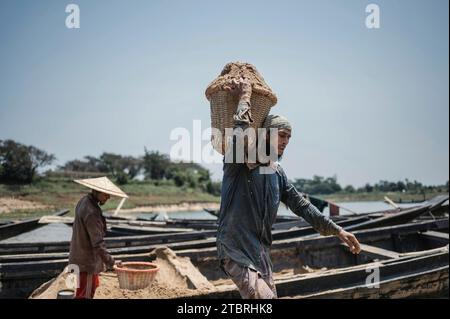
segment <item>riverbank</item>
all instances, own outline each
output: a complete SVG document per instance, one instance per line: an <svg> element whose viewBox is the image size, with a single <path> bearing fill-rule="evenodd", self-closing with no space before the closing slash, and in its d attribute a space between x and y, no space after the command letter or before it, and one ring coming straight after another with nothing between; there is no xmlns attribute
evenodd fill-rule
<svg viewBox="0 0 450 319"><path fill-rule="evenodd" d="M62 208L67 208L71 210L68 216L72 216L75 206L81 197L90 190L68 179L46 178L29 185L8 185L0 184L0 219L12 219L37 217ZM130 197L122 208L121 213L134 213L138 212L149 213L191 211L201 211L205 208L214 209L219 209L220 197L212 195L201 190L183 187L162 183L157 184L151 181L134 181L125 185L120 186ZM399 203L420 202L441 194L449 194L445 192L430 192L424 194L420 193L387 192L383 193L374 192L366 193L337 193L329 195L319 195L315 196L326 200L339 203L367 201L384 201L384 196L387 196L395 202ZM103 208L104 211L113 211L119 203L119 199L112 197Z"/></svg>
<svg viewBox="0 0 450 319"><path fill-rule="evenodd" d="M120 214L125 214L148 213L164 213L162 212L169 213L179 212L194 211L202 211L205 209L214 210L218 210L220 207L220 203L212 202L208 202L196 203L184 202L186 203L175 204L157 205L141 206L133 208L127 209L121 209Z"/></svg>
<svg viewBox="0 0 450 319"><path fill-rule="evenodd" d="M389 192L380 192L358 193L338 193L327 195L318 195L316 196L325 200L339 203L346 202L371 201L384 201L384 197L387 196L393 201L397 203L417 203L425 201L430 199L436 196L441 195L448 194L448 192L431 192L431 191L424 194L420 193Z"/></svg>
<svg viewBox="0 0 450 319"><path fill-rule="evenodd" d="M8 185L0 184L0 219L28 218L47 214L51 211L66 208L71 210L68 216L72 215L75 207L80 198L90 191L86 188L67 179L43 179L35 183L27 185ZM162 184L158 185L150 181L137 181L120 186L129 196L123 207L124 212L136 210L150 212L159 212L164 211L169 212L189 210L202 210L204 206L216 210L221 198L197 189ZM102 207L104 211L114 210L121 199L113 197Z"/></svg>

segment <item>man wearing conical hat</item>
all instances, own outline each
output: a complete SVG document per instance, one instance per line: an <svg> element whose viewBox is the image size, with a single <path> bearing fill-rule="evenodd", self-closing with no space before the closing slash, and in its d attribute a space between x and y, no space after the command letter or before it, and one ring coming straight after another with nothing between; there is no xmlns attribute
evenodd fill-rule
<svg viewBox="0 0 450 319"><path fill-rule="evenodd" d="M99 273L105 270L105 268L110 269L114 266L115 262L113 258L107 251L104 239L106 232L106 221L103 215L100 206L104 205L111 196L116 196L124 199L129 197L106 177L79 180L75 180L75 182L91 189L91 192L84 196L78 203L75 210L75 217L71 242L70 247L69 264L77 266L79 270L79 278L75 298L80 299L92 299L99 284Z"/></svg>
<svg viewBox="0 0 450 319"><path fill-rule="evenodd" d="M264 123L264 127L275 132L267 133L266 143L260 141L256 142L268 144L275 153L275 161L269 161L262 163L263 160L249 161L249 157L236 155L237 139L252 122L250 98L252 93L252 88L250 82L242 78L238 81L234 79L227 88L231 93L238 94L239 100L237 111L234 116L235 133L232 145L225 154L217 239L217 249L221 268L237 286L243 298L260 299L277 298L277 293L273 278L270 248L272 241L271 231L281 201L293 212L307 221L317 231L323 235L336 235L349 246L352 252L356 254L360 252L360 244L353 234L347 232L324 215L301 194L292 185L278 162L284 153L292 134L292 126L286 118L276 115L268 115ZM246 159L242 162L236 162L236 158Z"/></svg>

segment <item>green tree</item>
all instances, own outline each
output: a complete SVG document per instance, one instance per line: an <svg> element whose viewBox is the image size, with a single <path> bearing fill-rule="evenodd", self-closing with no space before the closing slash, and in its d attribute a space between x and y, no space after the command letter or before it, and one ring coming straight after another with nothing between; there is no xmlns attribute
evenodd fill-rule
<svg viewBox="0 0 450 319"><path fill-rule="evenodd" d="M214 195L215 196L220 196L221 194L221 184L222 183L218 182L209 181L207 184L206 191L210 194Z"/></svg>
<svg viewBox="0 0 450 319"><path fill-rule="evenodd" d="M29 146L10 140L6 140L4 141L0 140L0 182L7 183L31 183L37 174L39 169L48 166L55 160L55 156L33 146Z"/></svg>
<svg viewBox="0 0 450 319"><path fill-rule="evenodd" d="M131 156L123 156L118 154L103 152L99 158L91 156L85 156L83 160L76 160L68 161L65 165L60 167L60 169L68 171L85 172L97 172L109 174L116 178L118 183L123 184L136 177L140 172L142 168L142 158L135 158Z"/></svg>
<svg viewBox="0 0 450 319"><path fill-rule="evenodd" d="M151 179L156 180L160 180L166 177L167 173L168 173L168 169L171 163L169 158L166 154L161 154L157 151L148 151L145 147L145 154L143 157L143 161L142 165L144 170L145 177Z"/></svg>
<svg viewBox="0 0 450 319"><path fill-rule="evenodd" d="M296 179L293 184L297 188L301 191L308 194L330 194L338 192L342 190L341 186L337 182L337 178L336 176L325 178L320 176L314 175L311 180L307 179Z"/></svg>
<svg viewBox="0 0 450 319"><path fill-rule="evenodd" d="M355 188L351 185L347 185L344 189L345 192L348 193L353 193L355 192Z"/></svg>
<svg viewBox="0 0 450 319"><path fill-rule="evenodd" d="M79 160L77 159L66 162L64 165L59 167L59 169L67 171L83 172L108 173L108 168L103 164L101 160L95 157L91 156L85 156L83 160Z"/></svg>
<svg viewBox="0 0 450 319"><path fill-rule="evenodd" d="M375 188L368 183L366 183L366 185L364 187L365 192L372 192L374 189Z"/></svg>

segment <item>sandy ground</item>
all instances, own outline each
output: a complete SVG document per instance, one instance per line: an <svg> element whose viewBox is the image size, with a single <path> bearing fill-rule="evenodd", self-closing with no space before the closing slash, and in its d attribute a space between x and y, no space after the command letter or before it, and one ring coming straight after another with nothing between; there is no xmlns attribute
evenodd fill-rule
<svg viewBox="0 0 450 319"><path fill-rule="evenodd" d="M229 279L223 279L212 281L208 281L192 263L188 257L179 257L171 250L165 247L160 247L151 252L157 258L154 262L161 268L154 280L148 288L133 291L120 288L117 276L114 272L106 272L100 274L100 287L96 290L95 299L157 299L180 298L180 297L197 295L224 289L235 288L233 282ZM41 299L56 299L59 290L67 289L66 280L68 277L66 273L62 273L54 280L44 284L33 292L30 298ZM325 269L312 269L307 266L285 269L279 272L274 273L274 278L278 280L302 274L306 274L327 270Z"/></svg>
<svg viewBox="0 0 450 319"><path fill-rule="evenodd" d="M45 205L35 202L19 199L11 197L0 197L0 214L4 214L15 211L20 210L34 210L47 209L50 207Z"/></svg>
<svg viewBox="0 0 450 319"><path fill-rule="evenodd" d="M153 282L147 288L133 291L124 289L120 289L117 275L113 272L100 273L100 287L96 290L95 299L160 299L173 298L204 293L216 289L213 284L206 279L190 261L188 257L177 257L174 252L167 248L162 247L151 252L157 255L155 262L160 268ZM56 299L59 290L67 289L66 280L68 276L66 273L61 273L56 279L41 286L32 294L30 298L41 299Z"/></svg>

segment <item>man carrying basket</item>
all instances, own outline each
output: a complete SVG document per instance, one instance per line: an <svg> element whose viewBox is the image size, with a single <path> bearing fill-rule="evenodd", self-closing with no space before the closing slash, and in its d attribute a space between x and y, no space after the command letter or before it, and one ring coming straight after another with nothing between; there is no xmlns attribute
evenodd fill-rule
<svg viewBox="0 0 450 319"><path fill-rule="evenodd" d="M351 248L352 253L356 254L360 253L360 244L354 235L346 231L325 216L289 183L285 173L277 161L267 164L246 162L242 163L225 161L223 168L223 176L217 240L218 255L222 269L237 286L242 297L246 299L265 299L276 298L277 294L272 272L272 264L270 258L270 248L272 241L271 229L276 217L280 202L286 204L292 212L306 220L317 231L323 235L336 235ZM252 86L248 80L241 77L239 80L233 79L224 89L239 97L239 102L237 110L233 117L236 136L247 129L252 122L251 106ZM292 132L292 126L286 118L276 115L268 115L264 122L263 127L267 129L276 129L278 139L276 145L271 145L280 160L289 142ZM268 173L260 168L273 167L273 173ZM233 151L236 145L236 139L227 151Z"/></svg>

